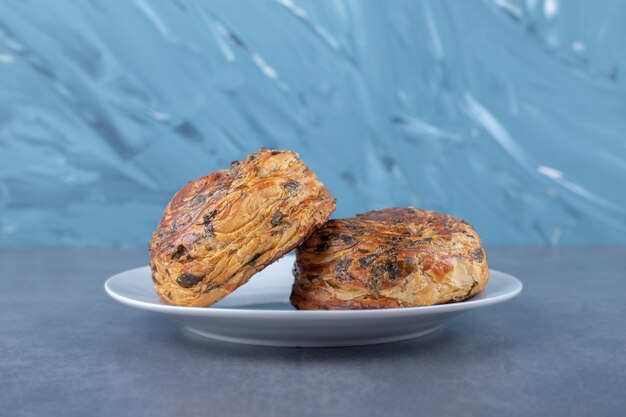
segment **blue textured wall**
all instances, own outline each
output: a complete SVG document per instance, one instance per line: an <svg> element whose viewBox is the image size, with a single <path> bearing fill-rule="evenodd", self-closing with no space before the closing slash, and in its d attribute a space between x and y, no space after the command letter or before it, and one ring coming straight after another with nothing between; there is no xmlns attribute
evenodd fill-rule
<svg viewBox="0 0 626 417"><path fill-rule="evenodd" d="M412 205L449 212L471 221L488 244L626 243L626 1L469 1L268 1L10 1L0 1L0 246L51 245L144 245L170 196L188 180L225 166L262 146L297 150L338 197L337 217L386 206Z"/></svg>

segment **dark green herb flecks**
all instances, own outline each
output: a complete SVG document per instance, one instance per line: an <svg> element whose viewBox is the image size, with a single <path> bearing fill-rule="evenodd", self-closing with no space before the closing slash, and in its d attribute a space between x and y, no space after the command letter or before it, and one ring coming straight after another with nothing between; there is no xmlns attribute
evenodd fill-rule
<svg viewBox="0 0 626 417"><path fill-rule="evenodd" d="M211 223L204 225L204 228L207 239L214 237L214 232L212 223Z"/></svg>
<svg viewBox="0 0 626 417"><path fill-rule="evenodd" d="M374 260L380 256L379 254L372 254L370 255L369 255L359 259L358 262L360 267L363 268L364 268L370 265Z"/></svg>
<svg viewBox="0 0 626 417"><path fill-rule="evenodd" d="M315 252L319 253L323 252L327 250L329 246L329 242L325 241L323 241L318 244L317 244L315 248Z"/></svg>
<svg viewBox="0 0 626 417"><path fill-rule="evenodd" d="M203 216L203 223L206 224L210 223L212 219L215 215L216 214L216 210L214 209L207 213Z"/></svg>
<svg viewBox="0 0 626 417"><path fill-rule="evenodd" d="M206 289L203 292L203 294L205 294L209 292L217 287L216 285L208 285Z"/></svg>
<svg viewBox="0 0 626 417"><path fill-rule="evenodd" d="M338 235L337 238L341 240L346 244L350 244L355 242L356 240L351 236L341 234L343 235Z"/></svg>
<svg viewBox="0 0 626 417"><path fill-rule="evenodd" d="M176 250L172 253L171 258L173 260L177 260L186 253L186 249L184 245L183 246L182 244L177 246Z"/></svg>
<svg viewBox="0 0 626 417"><path fill-rule="evenodd" d="M290 180L284 184L284 187L291 193L296 194L300 191L299 190L301 183L296 180Z"/></svg>
<svg viewBox="0 0 626 417"><path fill-rule="evenodd" d="M390 280L395 280L402 277L402 272L403 270L401 261L388 261L376 265L372 268L372 272L375 280L379 280L385 277Z"/></svg>
<svg viewBox="0 0 626 417"><path fill-rule="evenodd" d="M484 250L481 248L473 250L471 254L473 259L477 262L482 262L484 257Z"/></svg>
<svg viewBox="0 0 626 417"><path fill-rule="evenodd" d="M261 255L262 254L258 253L254 255L248 263L249 266L253 266L257 260L258 260Z"/></svg>
<svg viewBox="0 0 626 417"><path fill-rule="evenodd" d="M284 218L284 214L279 210L278 210L272 214L270 221L270 224L274 227L280 224L283 218Z"/></svg>
<svg viewBox="0 0 626 417"><path fill-rule="evenodd" d="M341 280L341 279L345 278L346 274L346 272L352 263L352 259L345 259L340 261L337 265L335 269L336 275L337 273L337 278Z"/></svg>
<svg viewBox="0 0 626 417"><path fill-rule="evenodd" d="M185 272L176 279L176 281L180 286L185 288L189 288L201 282L203 277L199 276L186 272Z"/></svg>

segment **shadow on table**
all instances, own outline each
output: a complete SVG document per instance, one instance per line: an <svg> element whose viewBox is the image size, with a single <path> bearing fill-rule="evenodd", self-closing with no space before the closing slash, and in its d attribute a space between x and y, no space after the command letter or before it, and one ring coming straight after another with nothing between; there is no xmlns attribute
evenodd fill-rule
<svg viewBox="0 0 626 417"><path fill-rule="evenodd" d="M467 326L459 319L457 322L448 324L425 336L404 341L372 345L340 347L314 348L295 348L256 346L231 343L207 339L182 329L176 341L176 348L184 349L194 355L207 355L238 360L242 359L260 361L285 363L303 361L316 363L351 362L365 362L383 359L387 361L402 360L407 357L415 357L422 356L439 357L462 361L467 360L467 355L477 355L484 357L501 350L512 348L501 343L489 343L476 336L477 329L481 329L481 324L474 322Z"/></svg>
<svg viewBox="0 0 626 417"><path fill-rule="evenodd" d="M262 362L283 363L305 361L309 362L364 361L385 358L389 360L420 356L456 362L467 361L468 356L475 360L480 360L501 355L513 355L517 352L528 348L530 340L534 346L546 345L546 336L552 334L551 324L545 320L545 313L541 305L532 305L522 300L515 300L507 305L494 306L484 310L468 313L456 318L430 334L411 340L374 345L327 348L292 348L257 346L223 342L202 337L185 330L173 321L164 321L161 317L149 315L142 317L144 334L140 337L151 339L148 343L160 345L165 348L180 351L199 359L206 356L237 360L253 360Z"/></svg>

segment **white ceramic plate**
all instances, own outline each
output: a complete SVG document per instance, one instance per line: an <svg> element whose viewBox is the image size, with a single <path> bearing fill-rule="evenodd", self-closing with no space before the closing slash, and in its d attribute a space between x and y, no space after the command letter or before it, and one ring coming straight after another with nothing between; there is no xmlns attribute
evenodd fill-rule
<svg viewBox="0 0 626 417"><path fill-rule="evenodd" d="M246 284L221 301L208 308L170 306L161 302L154 291L149 266L126 271L109 278L104 285L107 293L116 300L130 306L171 316L180 322L190 331L205 337L231 342L260 345L300 347L324 347L374 344L404 340L428 334L448 320L461 312L502 302L512 298L521 292L523 286L519 280L507 274L493 270L485 290L471 299L462 302L432 306L395 309L328 311L297 311L289 304L289 296L293 279L291 270L294 260L294 255L288 255L257 274Z"/></svg>

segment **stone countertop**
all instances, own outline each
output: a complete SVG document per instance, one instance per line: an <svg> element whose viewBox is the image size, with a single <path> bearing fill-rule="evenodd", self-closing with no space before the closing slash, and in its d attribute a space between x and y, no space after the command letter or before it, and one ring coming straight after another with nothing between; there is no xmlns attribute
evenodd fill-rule
<svg viewBox="0 0 626 417"><path fill-rule="evenodd" d="M178 324L163 317L116 303L105 294L102 284L111 274L148 263L144 249L0 249L0 405L1 414L9 416L191 416L204 415L227 416L400 416L413 415L514 416L543 415L558 416L623 415L626 405L626 247L494 248L488 250L490 266L521 278L525 286L524 292L512 301L462 314L431 335L419 339L382 345L344 348L276 348L239 345L200 339L185 332Z"/></svg>

